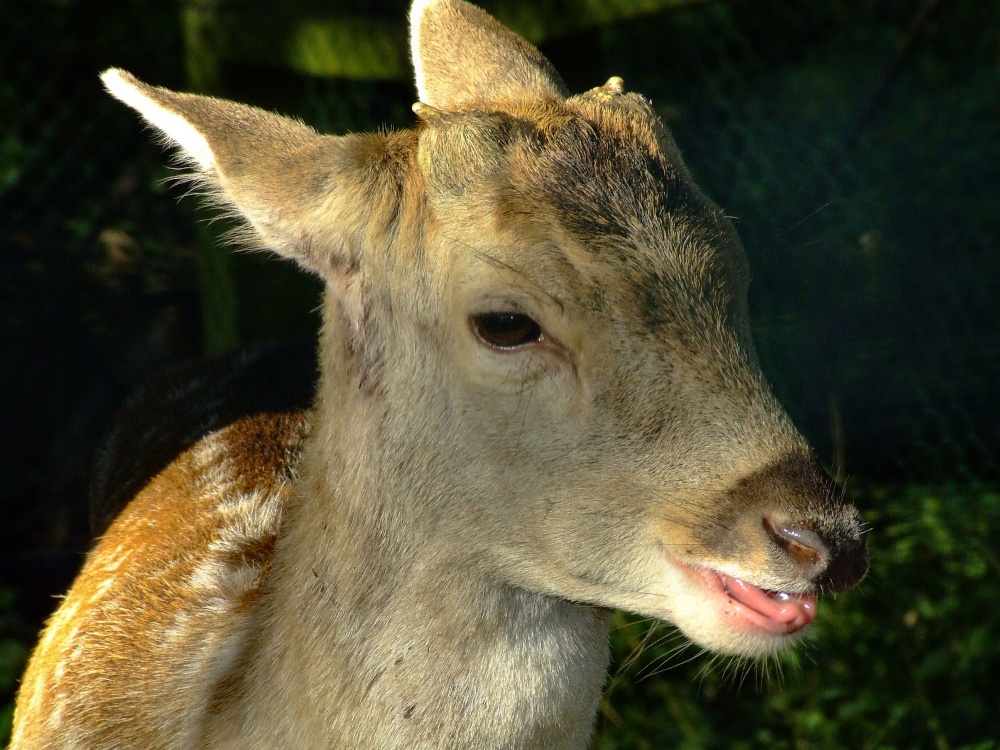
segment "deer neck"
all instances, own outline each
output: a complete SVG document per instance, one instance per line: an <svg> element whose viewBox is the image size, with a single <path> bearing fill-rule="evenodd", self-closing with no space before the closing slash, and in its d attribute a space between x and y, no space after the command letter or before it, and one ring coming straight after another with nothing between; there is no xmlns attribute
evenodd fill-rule
<svg viewBox="0 0 1000 750"><path fill-rule="evenodd" d="M380 450L370 414L358 414L373 407L346 371L327 371L323 374L313 424L317 426L302 460L300 482L285 518L264 600L266 641L262 639L249 699L268 716L254 722L274 746L375 747L585 748L607 670L610 612L538 594L497 581L445 521L433 523L436 497L421 497L422 485L413 483Z"/></svg>

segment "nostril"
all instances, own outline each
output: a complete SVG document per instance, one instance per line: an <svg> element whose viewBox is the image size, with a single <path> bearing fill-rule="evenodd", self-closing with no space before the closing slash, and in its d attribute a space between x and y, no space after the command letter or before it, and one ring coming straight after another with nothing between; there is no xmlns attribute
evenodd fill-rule
<svg viewBox="0 0 1000 750"><path fill-rule="evenodd" d="M865 577L868 569L867 547L865 538L859 534L826 535L807 527L773 523L769 518L763 518L763 527L774 543L783 550L809 580L822 590L828 592L841 591L852 587Z"/></svg>
<svg viewBox="0 0 1000 750"><path fill-rule="evenodd" d="M841 542L837 545L831 558L826 567L813 582L822 590L830 592L841 591L852 587L862 580L866 574L868 569L867 545L864 537L861 536Z"/></svg>
<svg viewBox="0 0 1000 750"><path fill-rule="evenodd" d="M811 577L823 571L826 567L830 558L830 550L820 535L814 530L803 527L772 523L770 519L763 518L763 527L775 544L785 551L791 559Z"/></svg>

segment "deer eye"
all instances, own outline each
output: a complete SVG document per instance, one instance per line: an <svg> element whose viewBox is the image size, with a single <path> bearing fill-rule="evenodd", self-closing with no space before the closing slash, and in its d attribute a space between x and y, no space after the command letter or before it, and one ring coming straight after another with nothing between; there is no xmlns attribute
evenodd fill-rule
<svg viewBox="0 0 1000 750"><path fill-rule="evenodd" d="M501 312L499 313L483 313L471 316L470 322L473 332L485 344L500 349L512 349L524 346L540 340L542 336L542 331L538 323L527 315L513 312Z"/></svg>

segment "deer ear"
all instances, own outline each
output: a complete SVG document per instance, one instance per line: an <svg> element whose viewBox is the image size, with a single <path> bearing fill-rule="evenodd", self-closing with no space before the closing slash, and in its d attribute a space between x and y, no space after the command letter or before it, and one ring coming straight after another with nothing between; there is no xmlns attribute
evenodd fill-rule
<svg viewBox="0 0 1000 750"><path fill-rule="evenodd" d="M424 103L443 110L471 109L478 104L544 98L565 98L567 94L563 81L549 61L531 44L506 28L481 9L462 0L415 0L410 13L411 49L419 100Z"/></svg>
<svg viewBox="0 0 1000 750"><path fill-rule="evenodd" d="M362 136L326 137L297 121L233 102L148 86L126 72L111 68L101 76L109 93L138 112L170 144L179 148L182 160L195 169L194 179L204 184L213 198L234 210L252 229L247 239L294 261L330 280L343 281L343 273L357 264L352 256L347 234L329 218L334 197L350 177L350 167Z"/></svg>

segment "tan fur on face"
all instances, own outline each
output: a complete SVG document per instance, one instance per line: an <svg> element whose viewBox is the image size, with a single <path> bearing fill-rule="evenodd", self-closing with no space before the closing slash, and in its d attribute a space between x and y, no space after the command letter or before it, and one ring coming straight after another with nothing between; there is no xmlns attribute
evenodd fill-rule
<svg viewBox="0 0 1000 750"><path fill-rule="evenodd" d="M704 583L736 577L765 597L844 589L862 578L866 565L860 519L832 484L769 391L756 363L746 309L747 262L729 220L694 185L676 147L647 102L617 79L573 99L539 51L461 0L417 0L411 16L420 123L408 132L326 137L298 122L238 104L151 87L118 70L105 73L106 87L175 144L210 197L245 222L245 239L301 264L327 283L317 382L312 357L285 347L188 367L151 383L126 409L99 462L93 519L104 533L31 658L15 713L14 748L505 748L579 750L586 747L606 671L609 612L617 607L667 620L705 648L752 657L785 649L800 636L733 618L734 602ZM489 333L497 320L524 324L525 338L507 346Z"/></svg>

